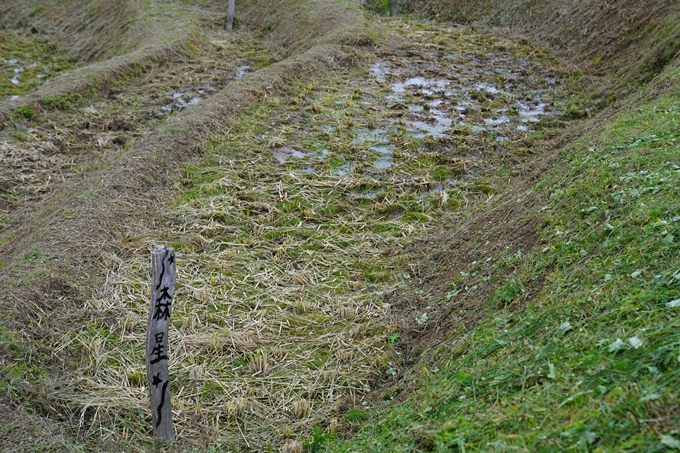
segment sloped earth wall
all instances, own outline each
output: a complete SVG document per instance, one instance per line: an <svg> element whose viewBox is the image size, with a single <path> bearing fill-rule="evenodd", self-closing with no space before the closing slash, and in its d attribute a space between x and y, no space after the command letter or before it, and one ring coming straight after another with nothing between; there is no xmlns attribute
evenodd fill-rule
<svg viewBox="0 0 680 453"><path fill-rule="evenodd" d="M552 50L572 64L575 70L582 73L581 90L590 91L590 96L578 100L583 115L587 115L620 101L661 72L680 50L680 4L670 0L650 0L627 2L606 2L591 0L567 1L529 0L474 1L458 0L409 0L402 3L413 14L446 22L469 24L502 29L509 33L524 36L539 44L548 45Z"/></svg>

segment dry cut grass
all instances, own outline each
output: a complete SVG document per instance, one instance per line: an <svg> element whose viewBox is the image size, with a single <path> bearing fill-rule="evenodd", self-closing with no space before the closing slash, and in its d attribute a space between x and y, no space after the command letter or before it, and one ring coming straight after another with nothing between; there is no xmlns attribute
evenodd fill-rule
<svg viewBox="0 0 680 453"><path fill-rule="evenodd" d="M100 314L85 327L66 331L56 343L57 353L82 357L74 374L82 377L52 401L85 438L145 446L150 434L143 354L148 308L150 250L163 245L174 246L178 254L178 284L170 334L171 387L178 448L217 446L225 449L298 451L315 426L342 434L351 428L347 410L372 410L366 396L379 379L385 378L390 349L388 339L397 332L387 301L388 296L405 291L412 276L404 250L437 217L493 195L476 180L497 166L498 135L508 132L507 140L519 141L527 135L514 129L519 117L508 121L514 132L491 128L456 138L457 130L470 131L514 96L508 93L501 100L479 95L479 104L470 105L469 122L437 138L422 132L430 104L443 97L456 98L458 91L436 93L410 85L403 98L395 100L393 86L411 78L404 50L385 55L394 71L388 82L365 72L341 71L331 83L300 82L290 97L269 96L259 105L231 119L224 134L209 138L201 165L187 165L174 185L180 196L168 214L168 221L130 241L132 249L104 255L103 264L110 271L100 293L84 302L78 311ZM442 29L434 34L440 41L442 62L447 53L487 55L491 43ZM416 69L424 73L439 65L420 43L407 51L424 53ZM462 90L477 80L468 73L462 80L438 68L437 78L448 77ZM510 53L496 64L516 64ZM426 43L434 37L422 31L418 36ZM483 64L473 68L485 75Z"/></svg>

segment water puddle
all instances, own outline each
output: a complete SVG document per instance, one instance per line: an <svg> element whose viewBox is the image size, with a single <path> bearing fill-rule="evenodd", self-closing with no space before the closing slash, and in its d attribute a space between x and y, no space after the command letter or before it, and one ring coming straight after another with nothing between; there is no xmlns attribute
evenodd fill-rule
<svg viewBox="0 0 680 453"><path fill-rule="evenodd" d="M371 66L370 71L374 78L381 82L385 82L385 78L388 73L387 66L386 62L378 60Z"/></svg>
<svg viewBox="0 0 680 453"><path fill-rule="evenodd" d="M272 151L272 155L277 159L279 163L284 164L293 158L300 159L305 158L307 155L303 152L291 147L285 146L283 147L277 148Z"/></svg>
<svg viewBox="0 0 680 453"><path fill-rule="evenodd" d="M184 90L171 93L166 96L164 104L161 109L164 114L168 114L172 112L181 110L197 104L216 93L217 89L211 86L202 86L198 88L185 88Z"/></svg>
<svg viewBox="0 0 680 453"><path fill-rule="evenodd" d="M394 148L390 145L378 145L370 147L370 149L384 155L389 155L393 154L394 150Z"/></svg>
<svg viewBox="0 0 680 453"><path fill-rule="evenodd" d="M65 55L57 51L53 45L41 42L36 39L29 39L9 34L2 34L0 42L0 55L4 55L0 60L0 98L19 95L27 93L53 76L71 66Z"/></svg>
<svg viewBox="0 0 680 453"><path fill-rule="evenodd" d="M483 153L465 157L460 146L471 147L492 153L539 127L542 119L558 113L550 101L564 84L564 80L546 70L550 63L530 58L521 58L501 52L431 52L426 55L399 51L379 57L369 68L366 79L353 79L354 93L336 96L330 101L339 109L360 111L354 124L345 129L326 124L320 126L320 143L312 145L309 154L277 151L276 159L283 163L293 158L310 159L322 175L321 166L336 176L345 177L356 173L383 183L395 178L402 181L418 169L432 165L433 151L446 158L456 156L454 165L434 163L442 169L436 173L439 179L425 181L415 180L405 182L420 192L446 200L441 193L478 174L477 168L484 166ZM341 149L334 148L338 158L345 158L344 162L321 163L331 153L324 145L345 134L349 135L352 146L347 154ZM311 164L301 160L299 172L310 173ZM527 74L541 74L534 78Z"/></svg>
<svg viewBox="0 0 680 453"><path fill-rule="evenodd" d="M355 169L355 165L354 162L347 162L347 163L334 167L332 171L335 175L344 177L354 173Z"/></svg>
<svg viewBox="0 0 680 453"><path fill-rule="evenodd" d="M451 119L443 117L433 117L436 121L433 125L424 121L407 121L408 130L421 138L427 135L429 135L434 138L441 138L447 136L446 132L451 124Z"/></svg>
<svg viewBox="0 0 680 453"><path fill-rule="evenodd" d="M391 134L395 132L387 129L375 129L371 130L365 129L360 129L355 132L355 137L352 141L353 144L357 144L371 142L388 142Z"/></svg>
<svg viewBox="0 0 680 453"><path fill-rule="evenodd" d="M430 196L436 196L436 195L441 193L445 190L445 186L442 184L438 184L428 190L421 191L418 195L420 198L424 198Z"/></svg>
<svg viewBox="0 0 680 453"><path fill-rule="evenodd" d="M540 121L540 117L547 114L545 109L547 105L539 101L534 101L524 102L518 101L517 103L518 107L517 111L523 122L536 122Z"/></svg>
<svg viewBox="0 0 680 453"><path fill-rule="evenodd" d="M497 125L506 124L510 122L510 119L506 116L502 115L502 116L495 118L487 118L484 120L486 125L494 126Z"/></svg>
<svg viewBox="0 0 680 453"><path fill-rule="evenodd" d="M368 148L380 154L377 160L374 162L373 167L376 170L385 170L391 167L394 163L393 156L394 150L393 146L389 145L378 145Z"/></svg>
<svg viewBox="0 0 680 453"><path fill-rule="evenodd" d="M351 192L349 195L350 198L357 200L375 200L380 196L384 194L384 191L374 190L364 190L366 191L355 192Z"/></svg>
<svg viewBox="0 0 680 453"><path fill-rule="evenodd" d="M242 65L237 67L236 69L236 73L235 77L237 78L241 78L251 71L253 66L245 64L247 65Z"/></svg>
<svg viewBox="0 0 680 453"><path fill-rule="evenodd" d="M403 82L397 82L392 85L392 93L399 95L406 93L408 88L417 88L416 92L420 92L422 94L433 94L437 92L445 93L446 87L450 84L450 80L442 80L430 79L419 76L410 78ZM412 89L407 91L413 91Z"/></svg>
<svg viewBox="0 0 680 453"><path fill-rule="evenodd" d="M474 88L480 91L485 91L491 94L498 94L502 93L501 91L496 88L492 86L487 85L483 83L477 83Z"/></svg>

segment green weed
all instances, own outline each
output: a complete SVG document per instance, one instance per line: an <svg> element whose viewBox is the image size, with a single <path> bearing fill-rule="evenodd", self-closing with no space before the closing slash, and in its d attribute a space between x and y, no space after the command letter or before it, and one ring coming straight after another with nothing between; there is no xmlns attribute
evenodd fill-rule
<svg viewBox="0 0 680 453"><path fill-rule="evenodd" d="M524 282L535 281L548 268L547 285L525 311L514 314L497 305L493 316L469 333L436 349L438 372L413 372L415 391L404 405L388 406L350 441L333 443L326 451L403 451L424 449L421 436L412 433L414 425L426 427L429 436L428 451L665 451L678 445L680 413L677 409L680 373L680 240L680 161L680 91L676 89L656 100L651 93L637 107L617 114L595 133L566 148L556 170L548 174L535 189L549 191L551 202L536 217L543 223L543 249L511 260ZM520 280L512 279L499 286L493 299L509 304L521 292ZM498 260L491 270L491 280L500 281L510 260Z"/></svg>

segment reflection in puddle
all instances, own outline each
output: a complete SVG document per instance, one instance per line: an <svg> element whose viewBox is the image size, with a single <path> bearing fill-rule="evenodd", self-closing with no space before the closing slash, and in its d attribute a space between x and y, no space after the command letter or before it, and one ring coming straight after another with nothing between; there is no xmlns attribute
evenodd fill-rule
<svg viewBox="0 0 680 453"><path fill-rule="evenodd" d="M427 122L420 120L407 121L407 125L412 129L428 133L430 135L435 138L441 138L447 136L446 132L450 127L452 123L452 119L446 116L441 112L433 109L429 112L431 113L430 122Z"/></svg>
<svg viewBox="0 0 680 453"><path fill-rule="evenodd" d="M183 91L179 91L169 94L167 98L168 102L160 108L163 113L169 113L180 110L198 104L206 98L216 93L217 89L210 86L202 86L199 88L187 88Z"/></svg>
<svg viewBox="0 0 680 453"><path fill-rule="evenodd" d="M443 184L439 184L428 190L422 191L418 194L419 198L424 198L430 196L434 196L443 192L444 192L444 188Z"/></svg>
<svg viewBox="0 0 680 453"><path fill-rule="evenodd" d="M305 158L306 154L294 148L285 146L276 149L272 151L272 155L282 164L286 163L286 162L292 158Z"/></svg>
<svg viewBox="0 0 680 453"><path fill-rule="evenodd" d="M355 137L351 143L355 144L367 142L385 142L389 141L389 136L390 132L386 129L379 129L371 130L361 129L356 132Z"/></svg>
<svg viewBox="0 0 680 453"><path fill-rule="evenodd" d="M510 119L506 116L503 115L497 118L485 118L485 121L484 119L486 125L495 125L506 124L510 122Z"/></svg>
<svg viewBox="0 0 680 453"><path fill-rule="evenodd" d="M487 91L489 93L494 94L498 94L502 92L496 88L492 86L487 85L483 83L478 83L474 85L477 90Z"/></svg>
<svg viewBox="0 0 680 453"><path fill-rule="evenodd" d="M393 147L390 145L376 145L369 148L381 154L393 154Z"/></svg>
<svg viewBox="0 0 680 453"><path fill-rule="evenodd" d="M546 104L539 101L536 101L532 103L524 103L518 100L518 113L521 118L523 122L536 122L541 121L539 117L546 114L545 110Z"/></svg>
<svg viewBox="0 0 680 453"><path fill-rule="evenodd" d="M203 98L199 96L194 96L188 95L184 93L179 92L172 95L172 99L177 102L176 103L178 107L183 108L193 105L198 104Z"/></svg>
<svg viewBox="0 0 680 453"><path fill-rule="evenodd" d="M359 193L352 193L351 192L350 197L356 199L362 199L373 200L377 198L378 196L383 194L383 192L381 191L363 191Z"/></svg>
<svg viewBox="0 0 680 453"><path fill-rule="evenodd" d="M383 82L385 81L385 77L388 73L385 62L378 60L371 66L370 71L371 73L378 81Z"/></svg>
<svg viewBox="0 0 680 453"><path fill-rule="evenodd" d="M354 162L348 162L344 164L334 168L333 171L334 174L340 176L347 176L352 173L354 172L355 167Z"/></svg>
<svg viewBox="0 0 680 453"><path fill-rule="evenodd" d="M385 155L387 156L382 156L375 161L373 167L374 169L379 170L384 170L389 168L394 164L393 159L391 155Z"/></svg>
<svg viewBox="0 0 680 453"><path fill-rule="evenodd" d="M241 78L245 75L250 72L252 67L249 65L243 65L236 68L236 73L235 77L237 78Z"/></svg>
<svg viewBox="0 0 680 453"><path fill-rule="evenodd" d="M384 170L389 168L394 164L393 157L394 148L390 145L377 145L369 148L375 151L382 155L373 163L373 168L377 170Z"/></svg>
<svg viewBox="0 0 680 453"><path fill-rule="evenodd" d="M423 94L433 94L438 91L442 93L451 82L448 80L442 80L428 79L420 76L408 79L404 82L397 82L392 85L392 91L396 94L402 94L406 92L406 88L411 87L420 87Z"/></svg>

